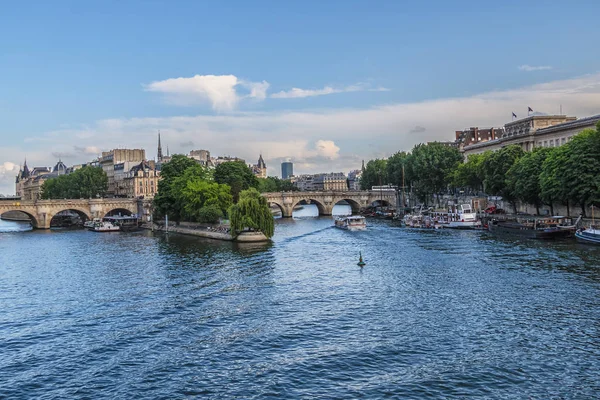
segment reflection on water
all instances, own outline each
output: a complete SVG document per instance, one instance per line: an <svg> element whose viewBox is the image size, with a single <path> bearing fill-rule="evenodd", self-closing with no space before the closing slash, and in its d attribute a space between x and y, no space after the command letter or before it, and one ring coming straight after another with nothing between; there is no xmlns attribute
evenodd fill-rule
<svg viewBox="0 0 600 400"><path fill-rule="evenodd" d="M4 220L0 219L0 233L15 232L22 232L32 230L31 224L29 222L13 221Z"/></svg>
<svg viewBox="0 0 600 400"><path fill-rule="evenodd" d="M596 398L599 392L600 358L600 249L565 240L552 242L512 240L477 231L424 231L404 229L389 221L369 220L366 232L350 232L333 228L332 217L308 217L316 207L307 205L295 218L278 219L272 243L242 244L153 232L101 234L69 230L0 233L0 398L393 398ZM362 270L356 266L361 251L367 264Z"/></svg>

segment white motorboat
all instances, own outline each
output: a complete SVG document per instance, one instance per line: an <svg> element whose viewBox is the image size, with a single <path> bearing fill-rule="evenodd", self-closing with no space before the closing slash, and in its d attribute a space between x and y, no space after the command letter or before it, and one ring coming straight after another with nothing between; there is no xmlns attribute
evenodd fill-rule
<svg viewBox="0 0 600 400"><path fill-rule="evenodd" d="M593 225L587 229L581 229L576 232L575 236L579 242L591 244L600 245L600 229L596 229Z"/></svg>
<svg viewBox="0 0 600 400"><path fill-rule="evenodd" d="M366 221L365 217L361 216L343 216L335 218L335 227L342 229L353 231L358 230L366 230Z"/></svg>
<svg viewBox="0 0 600 400"><path fill-rule="evenodd" d="M100 218L95 218L92 220L88 220L84 222L84 228L89 228L87 229L93 228L94 224L102 222Z"/></svg>
<svg viewBox="0 0 600 400"><path fill-rule="evenodd" d="M89 229L90 231L97 232L114 232L119 231L121 230L120 226L115 224L111 221L103 220L104 221L97 222L91 227Z"/></svg>

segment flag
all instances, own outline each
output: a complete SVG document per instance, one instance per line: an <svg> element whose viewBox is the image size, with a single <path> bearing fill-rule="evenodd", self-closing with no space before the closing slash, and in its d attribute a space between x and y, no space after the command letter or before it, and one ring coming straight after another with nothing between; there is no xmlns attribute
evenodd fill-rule
<svg viewBox="0 0 600 400"><path fill-rule="evenodd" d="M530 107L528 107L528 112L533 112L533 109Z"/></svg>
<svg viewBox="0 0 600 400"><path fill-rule="evenodd" d="M513 118L517 118L517 116L513 111L512 116Z"/></svg>

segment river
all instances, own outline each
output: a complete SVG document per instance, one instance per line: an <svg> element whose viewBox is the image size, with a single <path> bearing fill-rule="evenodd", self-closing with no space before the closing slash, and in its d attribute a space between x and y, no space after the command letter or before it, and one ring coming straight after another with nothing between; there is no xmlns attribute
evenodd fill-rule
<svg viewBox="0 0 600 400"><path fill-rule="evenodd" d="M272 244L246 245L147 232L101 234L78 230L24 231L26 224L0 221L0 398L180 399L187 398L291 399L296 398L503 398L570 399L597 398L600 385L600 249L565 241L547 242L498 239L483 231L420 231L403 229L388 221L370 221L366 232L348 232L332 228L332 217L307 218L314 206L306 206L299 218L278 220ZM360 250L367 264L362 270L356 266Z"/></svg>

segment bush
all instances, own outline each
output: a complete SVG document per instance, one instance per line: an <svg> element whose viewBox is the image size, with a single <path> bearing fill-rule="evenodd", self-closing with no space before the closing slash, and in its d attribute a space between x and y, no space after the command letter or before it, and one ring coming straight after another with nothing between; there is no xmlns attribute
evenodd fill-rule
<svg viewBox="0 0 600 400"><path fill-rule="evenodd" d="M214 205L205 206L198 210L198 216L199 222L208 223L218 223L220 218L223 217L223 213L218 207Z"/></svg>

